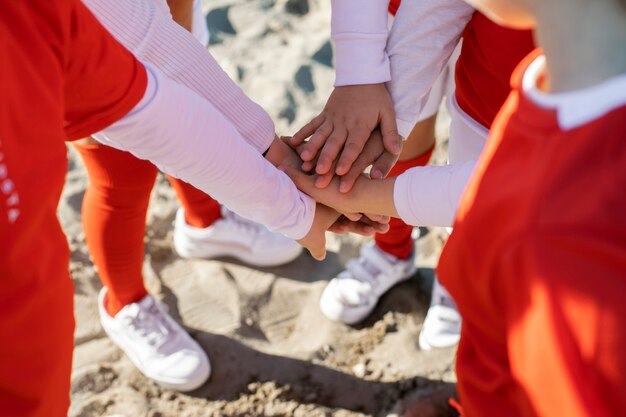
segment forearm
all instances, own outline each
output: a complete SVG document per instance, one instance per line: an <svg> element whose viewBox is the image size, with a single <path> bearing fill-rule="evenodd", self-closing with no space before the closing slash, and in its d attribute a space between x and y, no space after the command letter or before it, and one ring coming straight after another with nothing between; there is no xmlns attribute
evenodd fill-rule
<svg viewBox="0 0 626 417"><path fill-rule="evenodd" d="M387 85L394 103L399 133L402 137L407 137L420 116L421 110L425 104L433 84L447 63L459 40L464 29L475 10L462 0L420 0L418 1L403 1L397 14L389 36L387 47L391 69L391 80Z"/></svg>
<svg viewBox="0 0 626 417"><path fill-rule="evenodd" d="M476 161L467 161L459 164L440 166L430 166L413 168L398 176L395 183L393 193L393 201L400 218L408 224L419 226L452 226L460 199L475 167Z"/></svg>
<svg viewBox="0 0 626 417"><path fill-rule="evenodd" d="M299 191L288 177L272 165L244 140L229 120L216 110L214 106L185 87L172 81L155 69L148 66L149 89L140 103L127 116L93 137L104 143L119 149L129 151L139 158L150 160L165 172L189 182L200 190L208 193L240 215L264 224L270 228L296 239L302 238L310 229L315 209L314 201Z"/></svg>
<svg viewBox="0 0 626 417"><path fill-rule="evenodd" d="M389 60L385 51L388 33L387 28L388 14L387 9L389 1L385 0L369 0L365 3L361 0L332 0L331 37L335 47L335 59L336 79L335 86L371 84L383 83L389 81L390 77Z"/></svg>
<svg viewBox="0 0 626 417"><path fill-rule="evenodd" d="M393 198L396 178L394 177L378 180L372 180L362 176L356 181L354 186L351 191L347 194L349 201L348 205L351 211L355 212L377 214L393 217L399 217Z"/></svg>
<svg viewBox="0 0 626 417"><path fill-rule="evenodd" d="M258 105L248 98L238 86L232 81L206 49L189 33L173 21L165 3L158 0L83 0L98 19L119 41L141 60L153 64L173 80L188 87L213 104L236 128L247 142L261 152L266 150L274 138L274 126L268 114Z"/></svg>
<svg viewBox="0 0 626 417"><path fill-rule="evenodd" d="M167 2L171 12L172 17L177 23L190 32L192 31L193 9L194 0L168 0Z"/></svg>

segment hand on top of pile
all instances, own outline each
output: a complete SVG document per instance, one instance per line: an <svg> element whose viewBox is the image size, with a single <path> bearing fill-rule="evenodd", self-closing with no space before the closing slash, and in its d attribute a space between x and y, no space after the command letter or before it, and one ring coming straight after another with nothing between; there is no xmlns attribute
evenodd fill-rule
<svg viewBox="0 0 626 417"><path fill-rule="evenodd" d="M402 142L397 130L394 111L390 96L384 84L361 85L336 87L329 98L323 111L295 134L288 142L298 153L303 161L302 167L304 171L313 171L320 176L316 179L316 187L326 188L334 176L341 176L340 192L348 192L365 168L372 165L370 173L372 178L384 178L397 160L401 150Z"/></svg>

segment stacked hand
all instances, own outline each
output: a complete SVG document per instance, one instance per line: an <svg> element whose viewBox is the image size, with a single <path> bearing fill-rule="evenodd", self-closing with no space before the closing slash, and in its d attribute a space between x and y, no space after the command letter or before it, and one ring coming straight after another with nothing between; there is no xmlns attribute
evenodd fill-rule
<svg viewBox="0 0 626 417"><path fill-rule="evenodd" d="M339 188L343 192L348 192L358 177L366 167L372 165L371 177L379 179L385 177L396 162L401 150L402 142L397 130L394 111L390 96L384 84L336 87L322 112L301 129L289 140L289 144L295 148L303 161L302 167L303 171L313 171L320 176L316 181L316 185L321 188L326 187L335 175L343 177Z"/></svg>
<svg viewBox="0 0 626 417"><path fill-rule="evenodd" d="M291 138L276 140L267 155L268 159L285 171L302 191L313 197L318 203L312 228L300 243L308 249L315 259L325 258L325 230L341 233L353 232L365 235L388 231L389 215L397 215L393 206L393 180L383 180L396 162L401 151L402 141L397 132L393 104L384 84L336 87L323 111ZM369 177L362 173L368 166L372 166ZM367 212L378 214L361 214L367 207Z"/></svg>
<svg viewBox="0 0 626 417"><path fill-rule="evenodd" d="M375 233L385 233L388 229L389 217L380 215L364 216L360 214L347 212L343 215L331 207L318 203L316 207L316 211L312 226L307 235L298 241L303 246L308 249L314 258L320 260L324 259L326 254L325 243L325 231L331 231L337 233L355 233L370 237ZM273 163L288 173L297 173L308 176L300 171L302 162L297 153L284 142L276 138L267 153L266 158Z"/></svg>

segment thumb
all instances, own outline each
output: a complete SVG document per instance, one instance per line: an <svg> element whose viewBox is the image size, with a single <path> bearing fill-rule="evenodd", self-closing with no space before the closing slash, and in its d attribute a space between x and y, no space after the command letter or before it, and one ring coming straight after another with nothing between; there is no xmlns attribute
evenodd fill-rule
<svg viewBox="0 0 626 417"><path fill-rule="evenodd" d="M307 248L309 251L312 257L317 260L320 261L324 260L326 256L326 249L324 245L320 247L315 247Z"/></svg>
<svg viewBox="0 0 626 417"><path fill-rule="evenodd" d="M394 155L385 151L373 164L370 173L370 177L373 179L381 179L386 177L389 173L398 160L398 155Z"/></svg>
<svg viewBox="0 0 626 417"><path fill-rule="evenodd" d="M381 114L380 129L383 139L383 145L388 152L394 155L399 155L402 149L402 140L398 132L397 126L395 118L395 113L392 111L385 111Z"/></svg>

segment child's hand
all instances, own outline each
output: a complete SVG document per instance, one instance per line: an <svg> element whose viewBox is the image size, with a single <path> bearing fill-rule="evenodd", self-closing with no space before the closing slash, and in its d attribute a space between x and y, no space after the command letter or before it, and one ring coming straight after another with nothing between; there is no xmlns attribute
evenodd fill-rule
<svg viewBox="0 0 626 417"><path fill-rule="evenodd" d="M398 156L384 151L384 146L381 133L379 129L375 129L365 145L364 149L354 162L348 173L340 177L339 182L339 192L346 193L350 191L359 177L363 174L364 170L374 162L373 166L370 172L370 177L374 179L384 179L397 161ZM321 188L326 188L331 182L335 175L332 171L318 176L315 182L316 187ZM307 172L312 169L304 164L310 164L306 161L303 165L303 170Z"/></svg>
<svg viewBox="0 0 626 417"><path fill-rule="evenodd" d="M307 235L298 241L303 247L308 249L314 259L323 260L326 255L326 244L325 233L327 230L337 233L346 233L351 232L366 236L370 236L377 232L384 233L389 230L388 219L381 219L381 221L373 221L364 217L358 221L352 221L341 215L330 207L317 203L316 210L312 226Z"/></svg>
<svg viewBox="0 0 626 417"><path fill-rule="evenodd" d="M309 232L303 238L298 240L301 245L308 249L312 256L319 261L323 260L326 256L326 231L337 233L356 233L365 236L371 236L375 233L386 233L389 229L389 218L381 217L376 221L370 219L364 216L359 221L353 221L341 215L331 208L318 203L315 209L315 216Z"/></svg>
<svg viewBox="0 0 626 417"><path fill-rule="evenodd" d="M383 148L380 152L398 156L401 150L401 140L397 132L394 109L388 92L384 84L364 85L336 87L330 96L323 112L297 132L290 140L290 145L295 148L303 144L306 138L311 137L309 141L299 148L299 154L303 161L312 161L317 158L315 172L322 175L331 172L335 160L337 164L333 171L338 175L343 175L347 174L363 150L373 131L379 126L382 133ZM371 159L370 163L379 159L376 157Z"/></svg>
<svg viewBox="0 0 626 417"><path fill-rule="evenodd" d="M290 166L296 168L300 167L302 162L296 151L289 146L287 142L288 138L281 138L275 137L265 156L266 159L275 166Z"/></svg>
<svg viewBox="0 0 626 417"><path fill-rule="evenodd" d="M300 170L281 166L280 168L291 178L299 189L312 197L317 201L336 210L341 213L373 213L386 216L399 217L393 201L393 189L396 178L389 178L381 180L367 178L366 174L361 174L356 180L351 192L343 193L339 191L340 177L334 177L327 188L318 188L315 184L317 175L308 175ZM377 221L379 218L367 215Z"/></svg>

